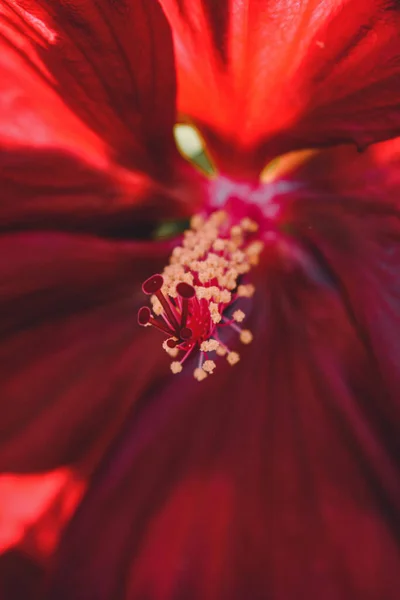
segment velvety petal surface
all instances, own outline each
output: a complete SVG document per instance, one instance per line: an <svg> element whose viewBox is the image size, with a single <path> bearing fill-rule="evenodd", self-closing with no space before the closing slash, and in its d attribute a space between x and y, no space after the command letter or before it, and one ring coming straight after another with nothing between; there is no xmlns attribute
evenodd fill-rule
<svg viewBox="0 0 400 600"><path fill-rule="evenodd" d="M160 0L173 27L178 65L178 109L199 126L217 163L225 172L251 174L261 169L267 157L298 148L353 141L359 148L400 133L399 37L400 9L397 0L390 2L379 0L309 0L300 3L293 0Z"/></svg>
<svg viewBox="0 0 400 600"><path fill-rule="evenodd" d="M151 239L152 228L169 215L179 219L197 197L193 189L193 175L187 176L188 165L174 153L165 154L172 143L172 125L174 118L174 76L167 23L157 2L136 3L56 2L16 2L5 0L0 2L0 346L0 471L48 470L73 461L89 471L141 390L165 364L159 354L152 353L153 335L142 340L143 331L137 326L136 313L142 302L141 281L164 266L170 250L169 244L132 241L140 238ZM121 103L114 105L110 94Z"/></svg>
<svg viewBox="0 0 400 600"><path fill-rule="evenodd" d="M37 563L23 553L15 550L10 550L0 557L0 596L1 600L21 600L21 598L30 598L30 600L39 600L42 580L43 576L43 571Z"/></svg>
<svg viewBox="0 0 400 600"><path fill-rule="evenodd" d="M167 149L161 143L167 134L160 125L158 132L158 150L149 156L150 148L146 146L152 135L144 140L148 119L145 108L132 106L130 110L143 132L130 132L132 143L137 144L137 152L130 154L130 170L114 160L119 157L110 147L110 140L105 136L102 140L85 124L65 103L69 99L63 95L59 82L51 78L39 56L42 51L45 57L55 59L54 52L59 58L61 72L65 66L66 56L58 46L60 38L47 29L42 22L17 8L15 4L2 1L0 5L0 167L2 196L0 204L0 227L59 227L64 229L93 230L97 232L126 228L126 223L141 219L154 222L187 211L190 203L195 203L197 197L193 191L187 164L174 152L160 160L157 153ZM168 100L168 91L174 80L174 72L165 72L158 92L165 100L165 107L155 110L149 123L158 127L158 116L164 119L164 108L170 112L168 139L172 140L173 96ZM104 114L99 104L92 106L94 116ZM162 183L153 179L161 175L160 164L164 170ZM91 80L79 78L80 84L85 85ZM92 102L95 96L88 91L88 101ZM114 132L112 122L106 121ZM137 27L141 27L140 22L135 21ZM147 35L141 28L141 36ZM128 229L124 235L132 234ZM158 52L155 43L154 54Z"/></svg>
<svg viewBox="0 0 400 600"><path fill-rule="evenodd" d="M167 172L166 165L167 157L173 150L172 128L175 118L175 77L170 29L159 5L155 0L133 2L125 0L100 2L61 1L1 0L1 33L6 43L17 51L26 69L33 70L41 80L54 90L81 120L110 146L117 159L129 165L141 163L147 170L154 168L160 172ZM55 106L53 117L58 113ZM156 155L161 164L157 165Z"/></svg>
<svg viewBox="0 0 400 600"><path fill-rule="evenodd" d="M1 329L0 333L1 391L0 471L50 469L61 463L93 458L90 454L100 451L131 405L158 372L169 366L164 357L152 351L155 341L153 335L147 336L138 325L136 314L144 299L140 282L164 266L170 249L168 244L108 241L87 235L75 235L56 232L23 232L0 236L0 291Z"/></svg>
<svg viewBox="0 0 400 600"><path fill-rule="evenodd" d="M57 571L48 595L53 600L244 600L297 600L304 597L328 600L397 600L400 580L399 377L399 306L400 222L395 207L373 197L324 195L305 190L289 197L280 220L285 237L268 248L247 324L254 334L254 342L241 350L241 362L232 368L220 358L215 373L199 385L192 377L193 364L159 388L146 392L93 480L91 489L67 531L56 562ZM236 350L235 337L225 341Z"/></svg>

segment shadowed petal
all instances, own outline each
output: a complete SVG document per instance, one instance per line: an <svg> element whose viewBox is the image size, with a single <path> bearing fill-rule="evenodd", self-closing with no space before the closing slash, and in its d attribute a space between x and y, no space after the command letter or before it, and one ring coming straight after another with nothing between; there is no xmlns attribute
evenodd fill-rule
<svg viewBox="0 0 400 600"><path fill-rule="evenodd" d="M154 344L159 348L159 338L137 326L136 313L143 300L140 285L142 280L165 264L170 250L170 246L153 243L133 243L109 242L88 236L41 232L4 235L0 239L0 307L1 315L0 346L1 380L0 471L50 469L62 463L94 458L90 454L100 452L134 401L145 387L169 365L163 352L154 352Z"/></svg>
<svg viewBox="0 0 400 600"><path fill-rule="evenodd" d="M44 573L40 565L22 552L11 550L0 556L0 597L4 600L21 600L21 598L30 598L30 600L39 600L41 591L43 591L41 586Z"/></svg>
<svg viewBox="0 0 400 600"><path fill-rule="evenodd" d="M165 160L173 149L172 128L175 118L175 79L171 35L167 22L157 2L152 0L131 2L126 0L98 2L92 0L88 2L12 0L1 0L2 21L0 25L6 42L16 49L26 69L32 70L55 91L80 119L110 145L117 158L130 165L140 163L145 170L155 167L161 172L167 172ZM155 155L164 156L164 164L155 165Z"/></svg>
<svg viewBox="0 0 400 600"><path fill-rule="evenodd" d="M303 220L311 225L310 234L294 235L292 242L302 244L325 277L314 283L296 260L296 252L283 254L278 245L271 256L264 280L259 280L249 325L256 337L252 345L242 350L240 363L231 369L222 359L214 374L200 384L193 380L189 367L162 389L147 394L133 412L129 422L97 474L83 504L66 532L58 558L58 568L49 597L59 600L244 600L294 600L307 597L329 600L397 600L400 563L400 503L398 425L400 419L399 388L387 353L396 353L398 326L395 306L399 299L396 281L400 256L392 247L392 221L367 219L341 203L322 220L325 204L320 196L319 203L291 214L301 233ZM339 253L355 256L337 269L337 281L312 245L314 223L319 233L323 223L337 233L323 239L333 256L338 239L353 239L353 244L342 244ZM376 326L365 318L362 295L374 302L380 323ZM345 299L342 287L353 277L361 295Z"/></svg>
<svg viewBox="0 0 400 600"><path fill-rule="evenodd" d="M189 206L196 197L184 176L189 166L183 162L170 172L164 184L154 182L149 171L141 171L148 146L136 131L141 155L132 154L133 171L116 164L106 143L100 140L62 101L52 85L39 55L48 56L60 33L54 34L40 21L19 10L12 1L0 3L0 105L0 179L1 195L0 204L0 414L0 470L43 470L74 461L93 461L102 451L132 403L166 361L163 355L152 352L154 337L144 336L136 321L136 312L143 300L140 293L141 281L165 265L171 245L130 242L136 237L150 237L149 221L153 228L165 215L177 214L177 204ZM79 4L83 11L96 11L94 2ZM146 8L142 11L153 11L163 19L159 8ZM56 12L62 8L60 3L52 6ZM148 107L142 113L132 112L142 119ZM68 45L63 49L65 61L68 54ZM145 82L143 90L152 85Z"/></svg>
<svg viewBox="0 0 400 600"><path fill-rule="evenodd" d="M263 166L267 157L298 148L354 141L360 148L400 133L399 37L400 13L398 2L346 0L325 1L309 0L305 2L264 0L160 0L173 26L178 64L178 109L201 128L215 160L225 172L254 176Z"/></svg>

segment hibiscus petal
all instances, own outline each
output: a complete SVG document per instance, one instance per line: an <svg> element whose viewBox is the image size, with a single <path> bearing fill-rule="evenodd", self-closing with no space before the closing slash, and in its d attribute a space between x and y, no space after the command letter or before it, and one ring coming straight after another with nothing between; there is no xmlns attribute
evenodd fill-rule
<svg viewBox="0 0 400 600"><path fill-rule="evenodd" d="M15 546L22 547L39 561L45 559L53 550L58 540L62 528L72 513L84 490L84 483L73 473L67 469L60 469L43 474L22 476L13 474L0 475L0 555L6 550Z"/></svg>
<svg viewBox="0 0 400 600"><path fill-rule="evenodd" d="M122 421L128 409L146 386L168 369L168 361L159 348L159 337L138 327L136 314L143 301L140 282L165 265L170 249L168 244L105 241L94 237L53 232L26 232L0 236L0 362L1 366L0 399L0 471L48 470L71 461L94 460Z"/></svg>
<svg viewBox="0 0 400 600"><path fill-rule="evenodd" d="M394 136L400 132L399 36L400 14L398 3L379 0L309 0L305 2L269 0L160 0L173 26L178 64L178 109L196 122L208 142L214 159L222 170L233 174L254 175L262 168L267 158L293 149L354 141L361 148L371 143Z"/></svg>
<svg viewBox="0 0 400 600"><path fill-rule="evenodd" d="M152 0L129 2L125 0L98 2L92 0L88 2L12 0L2 0L1 9L3 16L1 31L6 41L22 56L25 69L32 70L59 94L63 101L94 131L111 146L118 159L128 164L141 162L144 169L157 168L159 172L168 171L165 162L173 148L172 127L175 120L175 80L171 34L166 20L157 2ZM159 165L155 160L155 156L165 158Z"/></svg>
<svg viewBox="0 0 400 600"><path fill-rule="evenodd" d="M105 233L132 235L127 229L127 223L134 223L139 228L139 220L155 222L167 217L171 218L189 209L188 197L195 203L197 198L192 189L192 182L199 177L188 170L188 165L182 160L175 160L168 177L169 181L162 185L153 181L148 173L129 170L114 163L104 143L91 132L63 103L56 93L41 81L38 75L23 67L20 55L0 41L0 170L2 196L0 204L0 228L35 227L87 230Z"/></svg>
<svg viewBox="0 0 400 600"><path fill-rule="evenodd" d="M368 343L361 335L338 286L312 283L304 271L279 260L279 248L264 281L259 281L250 321L255 337L252 345L243 350L240 363L231 369L225 362L217 366L216 372L200 385L191 378L190 367L159 390L147 394L105 460L62 542L50 597L59 600L101 599L158 600L215 600L324 598L329 600L398 599L400 561L398 516L400 509L398 426L400 417L399 394L387 399L394 383L383 377ZM385 245L386 223L378 222L375 233L383 243L374 247L382 266L392 274L398 271L400 256L392 256ZM389 312L380 333L382 361L388 356L382 348L385 339L392 349L397 325L395 313ZM358 259L346 265L348 277L361 268L367 273L371 248L360 244ZM384 296L389 280L378 270L373 290ZM348 226L341 207L334 225L344 235ZM354 303L354 313L361 307Z"/></svg>
<svg viewBox="0 0 400 600"><path fill-rule="evenodd" d="M42 581L44 573L40 566L21 552L10 550L0 557L0 597L4 600L21 600L21 598L39 598L42 591Z"/></svg>

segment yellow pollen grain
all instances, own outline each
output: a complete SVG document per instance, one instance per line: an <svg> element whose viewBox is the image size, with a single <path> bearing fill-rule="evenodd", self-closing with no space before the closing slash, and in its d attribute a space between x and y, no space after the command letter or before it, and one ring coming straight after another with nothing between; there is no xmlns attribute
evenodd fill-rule
<svg viewBox="0 0 400 600"><path fill-rule="evenodd" d="M245 313L244 312L240 310L236 310L233 314L233 319L237 322L241 322L243 321L245 317Z"/></svg>
<svg viewBox="0 0 400 600"><path fill-rule="evenodd" d="M227 356L227 360L229 364L233 366L239 362L240 358L239 354L236 352L229 352Z"/></svg>
<svg viewBox="0 0 400 600"><path fill-rule="evenodd" d="M244 344L249 344L252 342L253 338L253 336L250 330L242 330L240 333L240 341Z"/></svg>
<svg viewBox="0 0 400 600"><path fill-rule="evenodd" d="M218 309L218 304L211 302L209 305L209 309L212 321L216 324L220 322L222 318L222 317Z"/></svg>
<svg viewBox="0 0 400 600"><path fill-rule="evenodd" d="M225 243L223 239L217 238L213 244L213 246L212 246L215 251L223 251L225 247Z"/></svg>
<svg viewBox="0 0 400 600"><path fill-rule="evenodd" d="M228 216L226 212L222 210L213 213L210 217L210 223L214 224L218 226L223 224L225 220L226 221Z"/></svg>
<svg viewBox="0 0 400 600"><path fill-rule="evenodd" d="M251 284L247 284L243 285L243 284L238 286L237 295L240 297L245 297L250 298L254 295L255 289L255 287Z"/></svg>
<svg viewBox="0 0 400 600"><path fill-rule="evenodd" d="M205 352L216 351L219 346L218 340L210 339L205 341L201 343L200 349Z"/></svg>
<svg viewBox="0 0 400 600"><path fill-rule="evenodd" d="M158 316L162 314L163 312L163 308L161 304L156 296L152 296L151 299L152 309L155 315Z"/></svg>
<svg viewBox="0 0 400 600"><path fill-rule="evenodd" d="M246 216L245 218L243 218L240 224L245 231L252 232L256 232L259 228L258 224Z"/></svg>
<svg viewBox="0 0 400 600"><path fill-rule="evenodd" d="M178 361L174 361L170 364L170 368L173 374L176 374L181 372L183 368L180 362Z"/></svg>
<svg viewBox="0 0 400 600"><path fill-rule="evenodd" d="M219 302L225 303L228 304L231 302L232 296L231 292L225 289L224 289L220 291L219 298Z"/></svg>
<svg viewBox="0 0 400 600"><path fill-rule="evenodd" d="M201 368L196 368L193 373L194 378L198 381L202 381L203 380L208 376L206 372Z"/></svg>
<svg viewBox="0 0 400 600"><path fill-rule="evenodd" d="M202 366L202 369L206 372L210 374L212 374L214 370L216 367L216 363L212 360L206 360Z"/></svg>
<svg viewBox="0 0 400 600"><path fill-rule="evenodd" d="M174 348L170 348L167 343L168 340L165 340L162 345L163 349L167 352L167 354L173 358L174 358L178 355L179 351L179 349L175 347ZM176 341L176 338L169 338L175 341Z"/></svg>
<svg viewBox="0 0 400 600"><path fill-rule="evenodd" d="M198 214L197 214L193 216L190 221L190 227L195 230L197 230L199 229L204 225L205 221L204 217L202 215Z"/></svg>
<svg viewBox="0 0 400 600"><path fill-rule="evenodd" d="M217 349L216 350L216 354L221 357L226 355L227 354L227 350L225 346L219 345Z"/></svg>
<svg viewBox="0 0 400 600"><path fill-rule="evenodd" d="M242 228L238 225L236 225L232 227L231 226L230 233L233 238L242 237Z"/></svg>

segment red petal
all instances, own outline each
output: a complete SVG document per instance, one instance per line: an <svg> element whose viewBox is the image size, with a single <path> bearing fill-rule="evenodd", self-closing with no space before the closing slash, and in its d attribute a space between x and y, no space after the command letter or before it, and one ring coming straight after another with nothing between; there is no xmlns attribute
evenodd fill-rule
<svg viewBox="0 0 400 600"><path fill-rule="evenodd" d="M53 88L70 108L117 153L117 157L127 164L134 162L161 170L165 165L157 164L159 157L170 152L173 146L172 129L175 118L175 81L171 35L167 22L156 1L127 2L123 1L97 3L93 0L84 3L61 0L57 2L22 0L17 3L13 0L2 0L3 21L0 25L8 41L24 60L24 69L32 70Z"/></svg>
<svg viewBox="0 0 400 600"><path fill-rule="evenodd" d="M0 556L0 596L2 600L21 600L21 598L29 598L33 599L40 598L40 593L42 590L42 580L44 573L39 565L21 552L11 550Z"/></svg>
<svg viewBox="0 0 400 600"><path fill-rule="evenodd" d="M285 155L276 161L276 167L267 172L270 181L275 182L282 179L291 181L295 184L294 189L307 187L308 191L314 195L318 193L325 194L354 194L359 198L374 198L378 204L383 202L388 203L396 202L400 185L400 138L376 144L361 153L351 146L342 146L314 151L296 152Z"/></svg>
<svg viewBox="0 0 400 600"><path fill-rule="evenodd" d="M58 540L62 528L74 509L83 492L84 484L68 468L39 475L29 475L25 476L9 474L0 476L0 554L13 546L21 546L37 559L46 558L53 550Z"/></svg>
<svg viewBox="0 0 400 600"><path fill-rule="evenodd" d="M168 362L160 348L160 337L138 327L136 313L143 300L140 283L165 264L170 248L152 243L107 242L88 236L41 232L4 235L0 239L0 360L2 374L0 384L0 471L32 471L38 469L51 469L63 463L86 460L91 464L102 451L132 404L155 376L168 369Z"/></svg>
<svg viewBox="0 0 400 600"><path fill-rule="evenodd" d="M399 526L400 500L398 428L400 420L399 388L380 368L390 363L390 352L398 366L398 320L399 290L394 289L400 258L387 238L392 229L385 220L362 226L364 215L354 217L351 208L327 211L327 219L322 221L324 202L304 213L304 223L336 232L324 237L333 252L339 233L346 239L355 232L355 246L346 246L355 256L338 270L339 282L363 270L362 286L351 313L339 287L327 283L311 283L301 269L288 270L278 258L259 283L250 325L255 335L254 343L243 351L240 363L233 368L220 363L213 375L200 385L193 379L189 368L157 391L148 393L110 453L64 539L58 559L58 570L50 597L59 600L107 599L152 600L217 600L322 598L332 600L397 600L400 577ZM363 315L362 295L382 298L376 305L378 325L364 319L362 330L355 324L354 314ZM377 253L380 269L375 269L371 250ZM294 222L302 224L302 204ZM394 308L386 311L389 297ZM339 252L346 255L344 242ZM373 348L381 354L378 362Z"/></svg>
<svg viewBox="0 0 400 600"><path fill-rule="evenodd" d="M265 0L160 0L173 26L179 69L178 109L201 127L221 169L233 173L256 174L262 167L267 157L298 148L352 141L360 147L400 133L400 90L398 66L400 13L396 3L386 3L381 0L335 0L331 3L312 0L305 2Z"/></svg>

